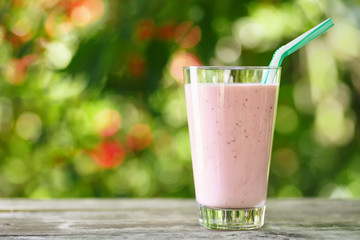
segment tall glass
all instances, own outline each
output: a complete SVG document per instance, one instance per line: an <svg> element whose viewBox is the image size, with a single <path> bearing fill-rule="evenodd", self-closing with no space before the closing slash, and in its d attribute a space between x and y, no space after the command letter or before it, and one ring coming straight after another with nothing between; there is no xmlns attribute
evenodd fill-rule
<svg viewBox="0 0 360 240"><path fill-rule="evenodd" d="M188 121L190 136L193 170L199 221L202 226L211 229L234 230L243 230L259 228L264 224L265 207L270 160L280 78L280 68L260 67L205 67L192 66L184 68L184 78ZM267 80L265 84L261 82L264 78L271 75L276 77ZM271 70L275 74L269 74Z"/></svg>

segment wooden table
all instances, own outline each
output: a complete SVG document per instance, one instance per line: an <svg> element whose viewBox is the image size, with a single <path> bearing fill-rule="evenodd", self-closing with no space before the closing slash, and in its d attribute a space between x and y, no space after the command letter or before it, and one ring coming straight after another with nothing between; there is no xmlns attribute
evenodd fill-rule
<svg viewBox="0 0 360 240"><path fill-rule="evenodd" d="M360 200L292 199L268 199L265 223L263 228L250 231L223 231L207 230L199 225L196 214L196 200L172 199L104 199L45 200L1 199L0 204L0 239L7 239L154 239L195 239L199 238L216 239L228 239L232 238L251 239L263 238L268 239L360 239Z"/></svg>

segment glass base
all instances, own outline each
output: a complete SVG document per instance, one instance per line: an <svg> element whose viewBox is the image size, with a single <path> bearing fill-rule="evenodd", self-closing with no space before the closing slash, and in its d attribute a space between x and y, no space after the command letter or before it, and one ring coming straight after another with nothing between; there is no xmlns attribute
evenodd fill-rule
<svg viewBox="0 0 360 240"><path fill-rule="evenodd" d="M265 214L265 210L266 206L261 207L257 208L243 209L216 209L208 207L198 203L198 208L199 224L209 229L228 230L249 230L259 228L263 226L264 222Z"/></svg>

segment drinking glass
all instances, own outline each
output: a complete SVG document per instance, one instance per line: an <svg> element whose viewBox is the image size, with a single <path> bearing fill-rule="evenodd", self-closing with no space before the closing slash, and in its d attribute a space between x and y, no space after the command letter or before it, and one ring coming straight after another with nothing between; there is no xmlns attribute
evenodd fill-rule
<svg viewBox="0 0 360 240"><path fill-rule="evenodd" d="M190 137L192 161L199 220L200 225L210 229L235 230L243 230L259 228L264 224L269 169L273 136L281 69L276 67L220 67L190 66L184 68L184 77L188 122ZM267 76L274 76L272 80L268 78L265 85L264 80Z"/></svg>

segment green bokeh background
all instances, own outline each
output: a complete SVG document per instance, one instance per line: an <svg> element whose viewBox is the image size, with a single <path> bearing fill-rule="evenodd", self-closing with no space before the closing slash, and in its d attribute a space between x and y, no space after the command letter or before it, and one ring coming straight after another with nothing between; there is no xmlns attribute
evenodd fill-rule
<svg viewBox="0 0 360 240"><path fill-rule="evenodd" d="M322 0L261 0L170 1L160 0L70 0L66 1L50 0L0 1L0 197L56 198L61 197L194 197L190 149L181 69L183 65L197 64L208 65L268 65L275 49L331 16L336 25L330 31L285 59L282 66L282 76L269 182L268 197L302 197L315 196L337 198L353 198L360 197L360 9L360 1Z"/></svg>

